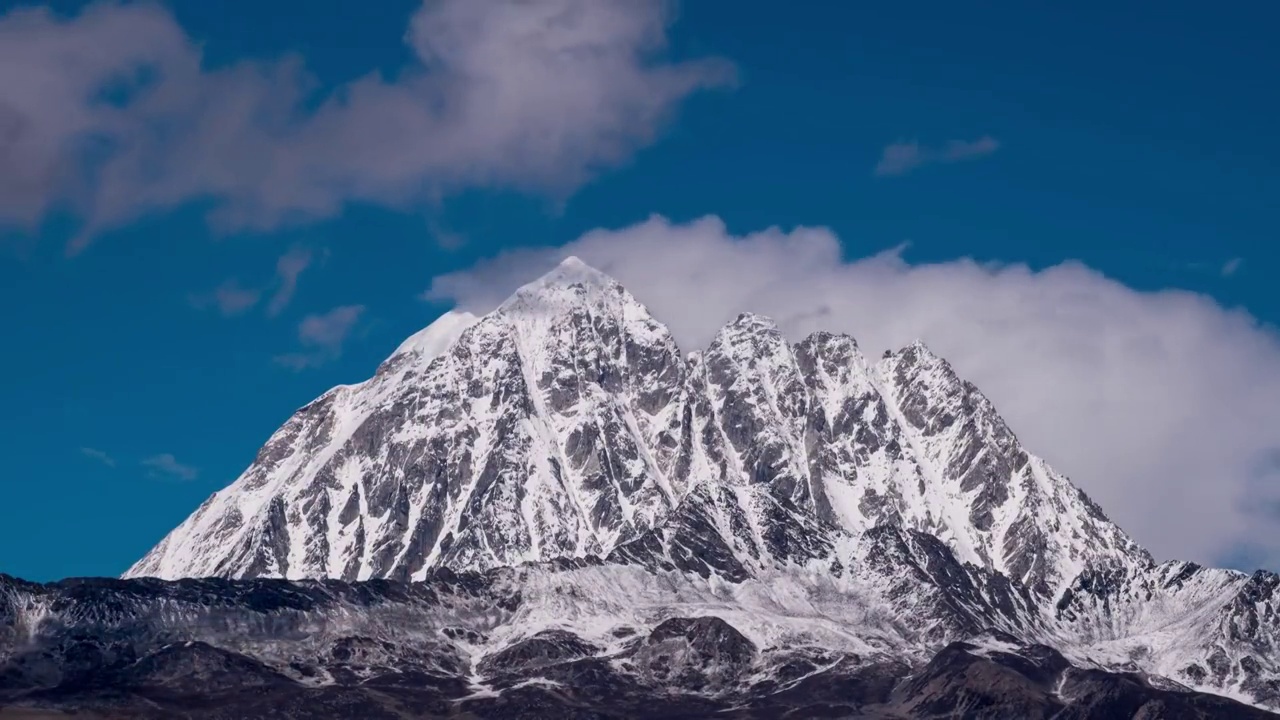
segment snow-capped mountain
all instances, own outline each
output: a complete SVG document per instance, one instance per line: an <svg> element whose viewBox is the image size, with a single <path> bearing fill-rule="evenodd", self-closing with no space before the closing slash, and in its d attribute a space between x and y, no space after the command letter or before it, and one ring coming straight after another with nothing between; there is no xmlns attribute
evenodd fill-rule
<svg viewBox="0 0 1280 720"><path fill-rule="evenodd" d="M363 384L337 387L297 412L274 434L242 476L207 502L126 573L126 578L258 578L429 581L454 570L501 583L522 598L525 617L484 620L486 640L467 651L480 659L546 632L569 633L551 644L636 668L611 633L619 618L653 633L665 617L716 616L756 647L783 652L766 663L757 655L734 673L775 673L794 648L817 647L904 666L894 683L933 664L946 644L964 641L963 658L1003 655L1054 667L1036 676L1050 705L1083 702L1064 695L1065 671L1142 673L1144 687L1214 692L1280 708L1280 598L1274 573L1249 575L1179 563L1158 564L1063 476L1025 449L982 393L920 342L872 361L849 336L818 333L792 345L769 319L745 313L727 324L706 349L685 354L662 324L618 283L572 257L483 317L452 312L410 338Z"/></svg>
<svg viewBox="0 0 1280 720"><path fill-rule="evenodd" d="M870 364L850 337L816 334L792 347L768 319L744 313L726 326L705 351L683 356L667 329L614 280L571 258L481 319L450 313L401 347L367 383L336 388L301 410L272 437L243 477L212 498L130 571L127 576L417 578L433 566L478 569L565 557L608 554L663 522L684 503L712 503L741 561L786 537L789 522L822 521L856 535L883 523L895 523L942 538L961 559L1002 573L1052 600L1086 567L1116 569L1149 563L1149 558L1086 497L1024 448L977 389L957 377L948 364L919 343Z"/></svg>

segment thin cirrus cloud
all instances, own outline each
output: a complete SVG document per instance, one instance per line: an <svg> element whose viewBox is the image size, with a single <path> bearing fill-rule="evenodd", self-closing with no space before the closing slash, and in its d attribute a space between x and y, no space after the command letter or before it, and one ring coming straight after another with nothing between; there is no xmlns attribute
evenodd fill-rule
<svg viewBox="0 0 1280 720"><path fill-rule="evenodd" d="M340 357L345 344L365 310L362 305L338 306L325 313L308 315L299 325L297 333L301 350L275 357L277 363L296 371L317 367Z"/></svg>
<svg viewBox="0 0 1280 720"><path fill-rule="evenodd" d="M390 77L375 71L322 95L299 57L207 67L200 46L160 4L101 2L73 16L59 16L46 7L20 8L0 16L0 224L32 229L57 210L69 210L83 222L68 252L78 252L100 232L196 199L210 203L210 222L222 230L266 230L291 222L334 216L350 201L404 208L470 187L492 187L562 196L652 141L679 105L693 93L734 83L733 64L718 58L670 59L666 50L672 4L666 0L493 0L431 0L412 13L404 39L414 59Z"/></svg>
<svg viewBox="0 0 1280 720"><path fill-rule="evenodd" d="M1139 292L1074 261L1037 271L1020 264L995 265L964 259L932 264L908 264L900 248L853 261L844 260L838 237L824 228L769 229L745 235L732 235L719 218L709 217L682 225L659 218L618 230L595 230L561 248L515 251L434 280L426 296L478 313L492 308L516 286L571 254L618 278L668 326L686 351L706 347L719 327L743 310L769 315L793 341L815 330L850 333L871 359L920 338L987 394L1025 443L1097 500L1110 516L1158 556L1210 563L1250 562L1280 568L1280 539L1271 510L1280 504L1280 335L1241 311L1226 309L1207 296L1181 291Z"/></svg>
<svg viewBox="0 0 1280 720"><path fill-rule="evenodd" d="M299 277L311 264L313 257L312 251L306 248L295 247L278 259L276 269L277 286L267 306L267 315L274 317L280 314L291 301L296 291Z"/></svg>
<svg viewBox="0 0 1280 720"><path fill-rule="evenodd" d="M220 285L210 293L190 297L190 301L193 306L200 309L212 307L225 317L231 317L243 314L256 305L261 298L261 290L254 288L245 287L236 279L230 279Z"/></svg>
<svg viewBox="0 0 1280 720"><path fill-rule="evenodd" d="M198 476L198 469L189 465L184 464L178 461L172 453L162 453L142 460L141 464L149 469L149 474L153 477L161 477L186 481L195 480Z"/></svg>
<svg viewBox="0 0 1280 720"><path fill-rule="evenodd" d="M96 461L108 467L115 467L117 463L115 459L107 452L94 448L85 446L79 449L81 455Z"/></svg>
<svg viewBox="0 0 1280 720"><path fill-rule="evenodd" d="M215 308L224 318L241 315L256 307L266 294L271 293L264 312L270 317L278 316L291 302L296 292L300 275L312 264L313 252L307 248L295 246L277 260L273 279L261 286L245 286L236 277L225 281L212 292L192 295L189 299L192 306L198 309Z"/></svg>
<svg viewBox="0 0 1280 720"><path fill-rule="evenodd" d="M922 145L917 141L892 143L882 150L881 158L872 173L877 176L900 176L911 172L924 165L936 163L951 163L978 158L992 154L1000 148L1000 143L992 136L983 136L973 140L953 140L941 147L932 148Z"/></svg>

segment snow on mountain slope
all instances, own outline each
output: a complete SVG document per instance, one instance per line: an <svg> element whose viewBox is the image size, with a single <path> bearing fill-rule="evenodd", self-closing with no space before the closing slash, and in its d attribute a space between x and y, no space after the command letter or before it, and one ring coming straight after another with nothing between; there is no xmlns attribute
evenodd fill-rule
<svg viewBox="0 0 1280 720"><path fill-rule="evenodd" d="M1280 576L1263 570L1250 574L1229 570L1205 568L1194 563L1173 561L1137 570L1093 570L1080 575L1056 606L1056 639L1074 658L1108 668L1129 667L1164 676L1190 687L1206 689L1272 707L1280 707Z"/></svg>
<svg viewBox="0 0 1280 720"><path fill-rule="evenodd" d="M482 318L452 312L405 342L368 382L334 389L298 412L267 444L237 483L217 494L128 572L129 576L413 577L438 564L474 569L561 557L603 556L657 526L682 503L711 499L719 527L739 539L740 551L758 560L761 546L783 549L800 514L857 534L893 521L945 540L962 560L1005 573L1043 597L1055 598L1084 567L1137 567L1150 559L1073 486L1023 449L984 397L918 343L871 366L848 336L815 335L792 347L770 320L745 313L724 327L707 350L683 358L668 330L614 280L571 258Z"/></svg>
<svg viewBox="0 0 1280 720"><path fill-rule="evenodd" d="M673 490L650 453L670 399L677 395L683 366L670 334L614 281L579 263L566 263L544 279L522 289L498 310L479 320L449 315L408 343L366 383L334 389L297 413L265 446L254 463L233 485L213 497L128 573L132 575L254 577L413 577L434 564L480 568L558 557L602 553L651 524L670 507Z"/></svg>
<svg viewBox="0 0 1280 720"><path fill-rule="evenodd" d="M876 368L920 467L925 472L926 517L934 522L921 528L977 555L974 561L1008 575L1043 597L1055 598L1085 569L1141 568L1151 564L1151 557L1103 514L1099 507L1043 461L1027 452L979 389L957 377L950 365L918 342L882 360Z"/></svg>
<svg viewBox="0 0 1280 720"><path fill-rule="evenodd" d="M43 585L0 576L0 705L34 717L235 718L272 716L293 718L524 717L846 717L936 718L962 712L965 717L1131 717L1264 718L1276 716L1155 678L1100 671L1001 630L965 631L996 610L983 599L982 570L958 567L940 540L887 527L874 530L867 562L851 556L849 573L776 568L740 582L582 559L461 574L437 568L422 583L195 579L177 581L81 579ZM927 575L938 580L932 591L894 594ZM967 632L967 642L938 640L956 632Z"/></svg>
<svg viewBox="0 0 1280 720"><path fill-rule="evenodd" d="M446 351L461 334L465 330L479 319L471 313L458 311L449 311L425 328L406 339L391 356L392 360L414 355L427 362Z"/></svg>
<svg viewBox="0 0 1280 720"><path fill-rule="evenodd" d="M711 588L734 586L732 606L754 582L792 583L832 606L856 604L920 656L949 641L992 631L1053 645L1079 663L1154 673L1194 687L1280 707L1280 617L1275 576L1156 563L1067 479L1025 449L982 393L919 342L870 363L852 337L818 332L792 345L769 319L746 313L726 324L707 349L684 356L666 328L617 282L572 258L482 318L451 312L405 342L367 382L333 389L302 409L273 435L240 479L211 498L126 573L127 577L423 579L439 568L479 571L531 563L605 563L602 577L693 578ZM782 621L755 605L735 616L739 624L766 627Z"/></svg>

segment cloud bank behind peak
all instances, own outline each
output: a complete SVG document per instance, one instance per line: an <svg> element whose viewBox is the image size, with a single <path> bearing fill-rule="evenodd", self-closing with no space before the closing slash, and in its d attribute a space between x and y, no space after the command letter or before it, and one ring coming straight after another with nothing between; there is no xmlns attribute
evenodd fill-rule
<svg viewBox="0 0 1280 720"><path fill-rule="evenodd" d="M870 357L921 339L988 395L1024 442L1089 493L1117 521L1158 556L1219 563L1241 558L1280 568L1280 517L1261 509L1280 507L1280 340L1280 336L1242 311L1225 309L1206 296L1181 291L1139 292L1074 261L1037 271L1021 264L991 265L964 259L926 265L906 263L899 249L852 261L843 260L839 238L824 228L769 229L736 237L714 216L681 225L658 217L620 230L595 230L562 247L512 251L463 271L437 277L425 295L477 313L493 308L512 290L572 254L617 278L669 326L685 350L705 348L719 327L744 310L771 316L794 341L817 329L851 333Z"/></svg>

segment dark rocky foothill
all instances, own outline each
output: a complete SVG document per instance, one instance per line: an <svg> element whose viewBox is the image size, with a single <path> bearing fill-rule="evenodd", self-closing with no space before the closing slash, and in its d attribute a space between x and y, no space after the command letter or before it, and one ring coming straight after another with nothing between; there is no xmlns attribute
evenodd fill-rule
<svg viewBox="0 0 1280 720"><path fill-rule="evenodd" d="M498 601L503 581L488 574L440 577L421 583L290 583L253 581L110 581L35 585L0 576L3 617L0 717L247 719L410 718L1200 718L1263 718L1276 716L1222 697L1159 685L1140 675L1079 668L1053 649L998 632L948 644L923 663L841 653L814 646L761 648L719 616L671 617L645 629L608 633L619 642L605 648L564 630L543 630L501 645L475 629L439 625L438 619L471 599ZM343 635L336 618L377 608L380 619L364 622L360 635ZM33 606L57 607L61 619L42 624L31 613ZM412 623L419 639L409 641L399 623Z"/></svg>

